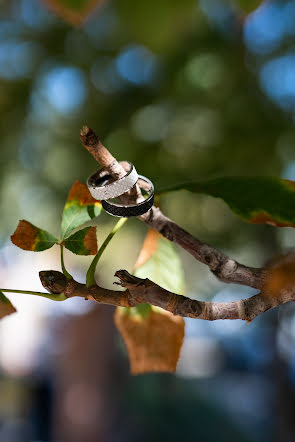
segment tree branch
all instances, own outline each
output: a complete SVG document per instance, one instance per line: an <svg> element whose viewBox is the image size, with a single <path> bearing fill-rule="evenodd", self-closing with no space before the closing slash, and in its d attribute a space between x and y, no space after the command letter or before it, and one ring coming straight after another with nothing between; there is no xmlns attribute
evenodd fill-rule
<svg viewBox="0 0 295 442"><path fill-rule="evenodd" d="M264 269L254 268L245 266L230 258L214 248L207 244L202 242L183 229L163 214L159 208L154 206L146 213L138 218L157 231L169 240L177 244L184 249L199 261L208 266L212 273L223 282L240 284L259 289L261 289L265 280L266 272ZM80 134L81 141L85 148L91 153L98 163L107 169L109 173L115 177L120 178L126 174L124 167L117 161L103 145L96 135L94 131L86 126L84 126ZM135 191L131 192L127 198L132 204L141 196L138 187ZM124 201L126 201L126 195L123 195Z"/></svg>
<svg viewBox="0 0 295 442"><path fill-rule="evenodd" d="M186 250L198 260L208 266L212 273L223 282L232 283L237 283L259 289L261 292L249 298L233 302L216 303L194 300L169 291L159 286L149 279L141 279L130 274L125 270L117 271L115 275L120 279L120 285L128 290L122 291L110 290L102 288L95 284L89 287L74 280L67 279L65 275L56 271L40 271L40 279L43 285L50 293L61 294L67 298L77 296L93 300L100 303L124 307L133 307L142 303L148 303L162 308L176 315L207 320L228 319L241 319L249 322L262 313L281 304L295 300L294 265L293 257L288 256L266 268L254 268L245 266L228 257L221 252L194 237L168 218L157 208L153 206L149 212L138 218L156 230L169 240L174 242ZM81 132L81 142L94 157L115 179L124 176L126 172L122 164L115 159L102 144L92 130L85 126ZM142 198L139 188L134 186L134 190L127 195L122 196L123 200L133 203Z"/></svg>
<svg viewBox="0 0 295 442"><path fill-rule="evenodd" d="M124 291L109 290L96 285L89 287L74 280L68 280L62 273L55 271L44 271L40 272L40 279L44 287L53 294L62 293L68 298L78 296L86 299L90 299L102 304L125 307L134 307L139 304L144 303L148 303L162 308L176 315L187 317L213 321L220 319L240 319L249 322L262 313L281 304L295 300L295 289L290 289L282 290L278 296L273 296L267 293L261 292L249 298L233 302L229 302L219 303L207 301L207 302L195 300L171 292L161 287L148 279L142 279L129 274L126 270L119 270L115 275L121 280L118 284L128 289Z"/></svg>

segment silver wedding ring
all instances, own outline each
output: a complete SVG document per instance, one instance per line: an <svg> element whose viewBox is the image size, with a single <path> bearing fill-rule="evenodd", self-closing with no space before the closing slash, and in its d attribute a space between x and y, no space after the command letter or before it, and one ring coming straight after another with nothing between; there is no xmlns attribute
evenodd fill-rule
<svg viewBox="0 0 295 442"><path fill-rule="evenodd" d="M138 179L138 175L136 170L133 164L129 162L125 162L130 166L125 176L111 183L107 182L112 178L107 172L104 168L101 169L90 176L87 181L87 185L92 196L97 200L106 200L110 199L115 198L129 191L136 183Z"/></svg>
<svg viewBox="0 0 295 442"><path fill-rule="evenodd" d="M138 175L138 181L137 183L141 189L145 190L149 196L145 200L134 205L125 205L114 203L112 203L109 201L102 200L102 205L105 211L114 216L127 218L132 217L136 217L142 215L148 211L153 206L154 200L154 187L152 182L147 178L141 175Z"/></svg>

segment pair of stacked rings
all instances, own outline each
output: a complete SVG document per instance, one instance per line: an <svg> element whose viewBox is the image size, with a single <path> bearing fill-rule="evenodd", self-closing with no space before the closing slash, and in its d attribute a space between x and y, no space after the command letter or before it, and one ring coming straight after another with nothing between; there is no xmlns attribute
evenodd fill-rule
<svg viewBox="0 0 295 442"><path fill-rule="evenodd" d="M87 185L92 196L97 200L101 200L105 211L114 216L127 218L139 216L144 214L153 206L154 200L154 187L151 181L147 178L138 174L133 164L127 161L128 170L125 176L117 180L112 182L112 176L103 168L97 171L88 178ZM146 191L148 195L147 199L134 205L127 205L119 204L108 201L109 200L117 197L129 191L137 183L140 188Z"/></svg>

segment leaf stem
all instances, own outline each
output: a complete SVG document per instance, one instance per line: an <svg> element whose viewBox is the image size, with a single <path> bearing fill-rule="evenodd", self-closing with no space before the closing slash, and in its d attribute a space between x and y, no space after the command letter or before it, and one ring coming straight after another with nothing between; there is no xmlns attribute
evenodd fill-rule
<svg viewBox="0 0 295 442"><path fill-rule="evenodd" d="M87 272L86 279L86 286L89 287L96 284L95 277L94 277L97 265L98 262L102 254L113 237L117 232L125 223L128 219L129 218L120 218L120 219L116 224L112 230L108 235L101 246L93 260Z"/></svg>
<svg viewBox="0 0 295 442"><path fill-rule="evenodd" d="M39 296L53 300L58 301L62 301L67 299L67 298L63 293L59 294L50 294L42 292L32 291L26 290L12 289L0 288L0 292L16 293L23 294L27 294Z"/></svg>
<svg viewBox="0 0 295 442"><path fill-rule="evenodd" d="M61 263L62 271L66 278L70 280L74 278L68 273L68 272L65 267L64 260L64 252L63 254L64 247L61 243L60 245L61 259Z"/></svg>

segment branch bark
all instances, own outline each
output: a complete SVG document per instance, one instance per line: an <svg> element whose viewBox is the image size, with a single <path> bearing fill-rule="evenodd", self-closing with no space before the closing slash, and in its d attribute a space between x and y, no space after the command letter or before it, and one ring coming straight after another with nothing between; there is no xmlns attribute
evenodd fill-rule
<svg viewBox="0 0 295 442"><path fill-rule="evenodd" d="M129 274L126 270L118 270L115 275L121 282L117 283L128 290L123 291L109 290L96 285L89 287L74 280L67 280L65 276L61 273L56 271L44 271L40 272L40 279L44 287L52 293L62 293L68 298L77 296L92 300L102 304L124 307L134 307L139 304L144 303L148 303L162 308L176 315L187 317L213 321L220 319L240 319L250 322L260 314L281 304L295 300L295 289L290 289L282 290L277 297L263 291L249 298L233 302L216 303L216 302L193 300L187 297L176 294L161 287L148 279L142 279Z"/></svg>

